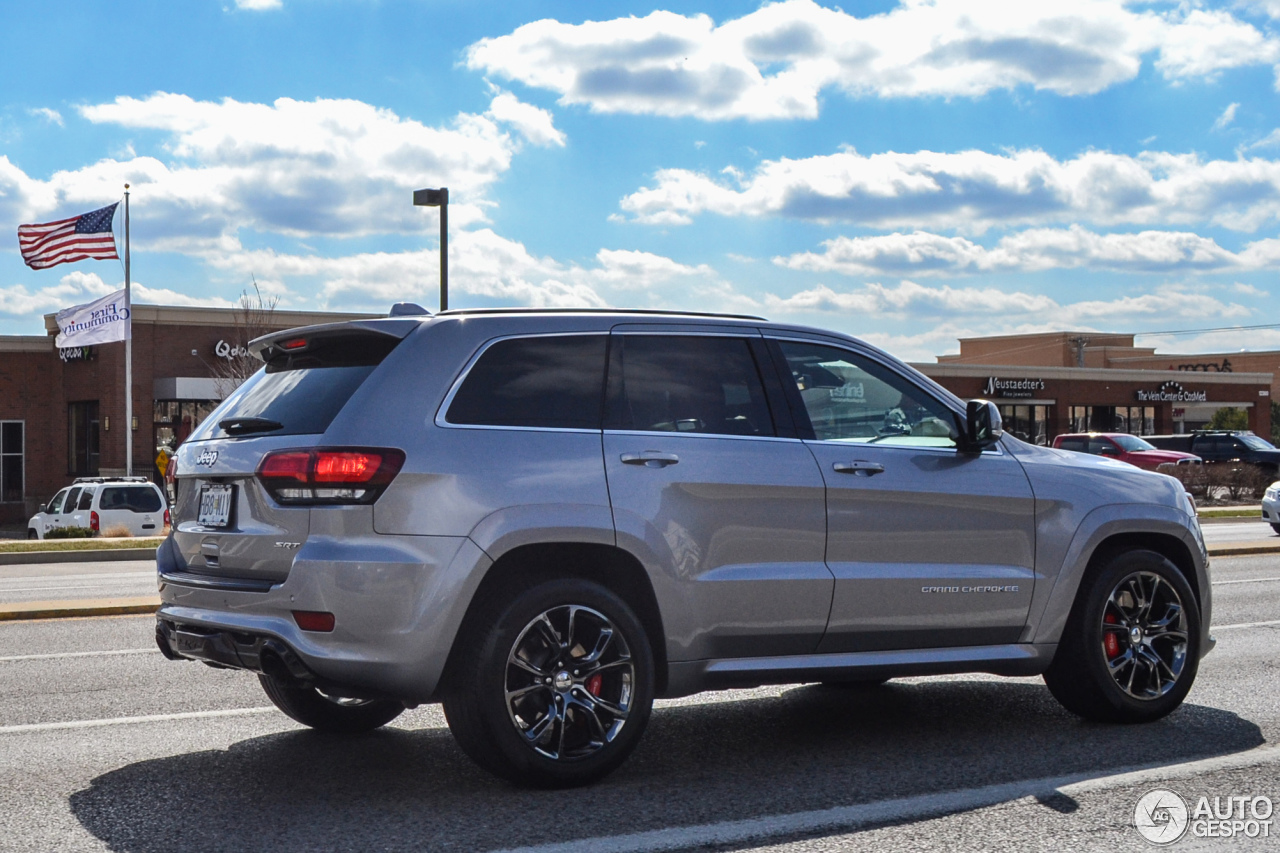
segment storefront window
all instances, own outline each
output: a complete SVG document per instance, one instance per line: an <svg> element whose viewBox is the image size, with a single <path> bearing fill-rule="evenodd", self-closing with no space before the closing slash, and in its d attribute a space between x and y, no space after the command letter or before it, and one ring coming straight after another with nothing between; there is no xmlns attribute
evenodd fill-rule
<svg viewBox="0 0 1280 853"><path fill-rule="evenodd" d="M1048 444L1048 406L1040 405L1021 405L1003 404L999 407L1005 431L1026 442L1043 446Z"/></svg>
<svg viewBox="0 0 1280 853"><path fill-rule="evenodd" d="M96 476L99 472L99 401L89 401L73 402L68 405L68 457L69 474L76 476Z"/></svg>
<svg viewBox="0 0 1280 853"><path fill-rule="evenodd" d="M160 400L153 403L153 427L154 445L157 456L163 448L168 454L172 454L213 410L218 405L218 401ZM153 472L156 481L161 482L158 466Z"/></svg>
<svg viewBox="0 0 1280 853"><path fill-rule="evenodd" d="M0 425L0 502L21 502L24 496L24 421L2 421Z"/></svg>
<svg viewBox="0 0 1280 853"><path fill-rule="evenodd" d="M1150 435L1155 433L1155 407L1072 406L1069 411L1070 432L1076 433L1093 432L1118 432L1139 435Z"/></svg>

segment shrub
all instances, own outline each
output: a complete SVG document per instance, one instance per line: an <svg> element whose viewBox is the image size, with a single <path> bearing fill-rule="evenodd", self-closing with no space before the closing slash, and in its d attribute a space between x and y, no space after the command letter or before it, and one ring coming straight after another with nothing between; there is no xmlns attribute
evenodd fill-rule
<svg viewBox="0 0 1280 853"><path fill-rule="evenodd" d="M94 538L98 533L86 527L70 526L55 528L46 532L43 538L50 539Z"/></svg>
<svg viewBox="0 0 1280 853"><path fill-rule="evenodd" d="M102 530L100 535L105 538L126 538L134 536L129 527L123 524L117 524Z"/></svg>
<svg viewBox="0 0 1280 853"><path fill-rule="evenodd" d="M1232 501L1237 501L1261 496L1275 478L1274 473L1254 465L1234 460L1209 465L1209 484L1211 492L1225 493L1226 498Z"/></svg>
<svg viewBox="0 0 1280 853"><path fill-rule="evenodd" d="M1248 430L1248 414L1242 409L1224 407L1215 411L1206 428L1212 430Z"/></svg>

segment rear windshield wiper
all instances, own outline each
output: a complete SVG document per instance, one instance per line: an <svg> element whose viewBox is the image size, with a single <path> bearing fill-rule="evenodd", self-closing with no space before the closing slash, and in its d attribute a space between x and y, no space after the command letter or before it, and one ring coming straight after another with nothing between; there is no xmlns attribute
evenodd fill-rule
<svg viewBox="0 0 1280 853"><path fill-rule="evenodd" d="M237 418L230 418L219 421L218 426L227 433L234 436L262 432L268 432L282 429L284 425L278 421L257 417L241 417Z"/></svg>

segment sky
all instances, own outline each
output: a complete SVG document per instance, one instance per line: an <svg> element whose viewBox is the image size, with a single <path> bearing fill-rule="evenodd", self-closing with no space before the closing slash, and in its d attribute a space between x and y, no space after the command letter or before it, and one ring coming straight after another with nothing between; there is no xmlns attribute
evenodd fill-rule
<svg viewBox="0 0 1280 853"><path fill-rule="evenodd" d="M469 2L442 0L139 0L121 5L67 0L58 4L3 3L0 24L0 248L0 334L43 335L42 316L122 287L121 261L88 261L31 271L18 254L17 226L85 213L130 196L133 300L153 304L231 306L255 286L282 309L386 312L398 300L438 307L438 211L411 205L414 188L449 187L450 307L603 306L745 313L852 333L912 361L958 351L959 337L1068 329L1141 334L1137 343L1176 353L1280 348L1280 328L1241 329L1280 323L1280 0L1153 0L817 2ZM114 224L123 248L123 211Z"/></svg>

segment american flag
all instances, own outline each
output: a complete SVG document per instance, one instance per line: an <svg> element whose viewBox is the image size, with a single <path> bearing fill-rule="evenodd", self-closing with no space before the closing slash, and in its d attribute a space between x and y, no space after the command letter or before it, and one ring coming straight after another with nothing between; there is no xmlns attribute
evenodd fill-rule
<svg viewBox="0 0 1280 853"><path fill-rule="evenodd" d="M113 217L118 203L79 216L44 224L20 225L18 231L21 254L27 265L33 269L42 269L63 263L89 259L118 259L112 228Z"/></svg>

